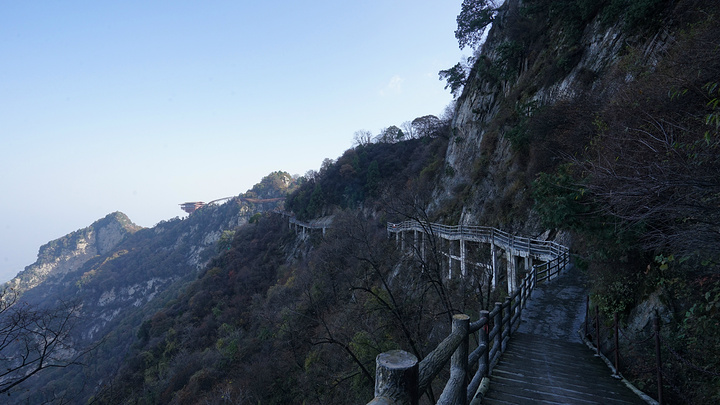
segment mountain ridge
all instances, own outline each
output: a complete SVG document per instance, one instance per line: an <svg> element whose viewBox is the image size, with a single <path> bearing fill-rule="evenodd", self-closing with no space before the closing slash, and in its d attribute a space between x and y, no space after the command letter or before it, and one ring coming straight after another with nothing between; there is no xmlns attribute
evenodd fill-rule
<svg viewBox="0 0 720 405"><path fill-rule="evenodd" d="M42 245L39 249L36 262L28 266L9 281L4 284L4 288L12 288L19 296L43 282L50 277L58 277L78 269L89 260L97 256L105 254L110 251L128 236L143 228L136 225L124 214L120 212L113 212L87 226Z"/></svg>
<svg viewBox="0 0 720 405"><path fill-rule="evenodd" d="M13 392L11 403L43 401L60 396L77 401L77 395L89 396L96 388L86 387L88 381L98 384L107 379L132 344L136 330L147 313L151 313L197 277L208 261L217 254L218 242L232 238L235 229L249 223L252 218L269 210L281 208L284 200L254 204L244 198L235 197L222 204L214 204L202 207L186 218L161 221L152 228L142 228L133 224L127 216L119 212L112 213L88 226L43 245L36 262L4 286L5 297L19 300L15 304L35 308L74 307L73 323L77 326L71 331L67 342L78 348L92 348L92 352L83 360L96 365L91 373L79 365L66 368L45 370L26 382L34 390ZM273 172L248 191L249 195L263 195L284 196L296 183L286 172ZM66 381L59 387L55 381Z"/></svg>

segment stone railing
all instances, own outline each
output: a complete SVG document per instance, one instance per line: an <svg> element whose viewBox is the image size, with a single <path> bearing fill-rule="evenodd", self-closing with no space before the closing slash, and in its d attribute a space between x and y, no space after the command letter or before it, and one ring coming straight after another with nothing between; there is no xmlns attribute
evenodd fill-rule
<svg viewBox="0 0 720 405"><path fill-rule="evenodd" d="M524 257L529 255L544 260L551 260L569 251L567 247L555 242L513 235L509 233L492 227L459 225L451 226L436 223L422 222L411 220L398 223L387 223L387 229L389 233L400 233L410 231L415 231L449 240L461 240L494 244L516 256Z"/></svg>
<svg viewBox="0 0 720 405"><path fill-rule="evenodd" d="M521 251L548 260L543 264L532 266L516 290L510 293L503 303L497 302L491 311L481 310L477 321L472 321L468 315L460 314L453 316L451 333L429 354L421 361L412 354L401 350L382 353L376 357L375 397L369 404L375 405L388 404L416 404L441 370L450 362L450 375L437 404L474 404L479 402L488 383L487 378L505 350L514 330L519 326L523 308L537 284L555 277L569 264L569 251L567 247L551 242L517 237L493 228L483 227L451 226L408 221L398 224L388 224L388 232L417 231L448 239L454 238L496 244L514 255ZM471 347L469 336L475 334L477 344Z"/></svg>

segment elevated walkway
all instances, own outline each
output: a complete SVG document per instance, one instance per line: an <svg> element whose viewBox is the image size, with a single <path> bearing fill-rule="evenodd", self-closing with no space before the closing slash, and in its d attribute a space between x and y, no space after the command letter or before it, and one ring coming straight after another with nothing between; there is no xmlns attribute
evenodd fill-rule
<svg viewBox="0 0 720 405"><path fill-rule="evenodd" d="M489 390L481 403L491 405L526 404L596 404L600 405L615 404L647 404L619 381L612 378L611 373L607 366L582 343L563 341L527 333L515 333L500 361L493 371Z"/></svg>
<svg viewBox="0 0 720 405"><path fill-rule="evenodd" d="M578 332L583 326L586 290L579 270L571 267L552 282L540 285L536 288L523 313L523 319L520 326L509 343L507 349L493 370L488 390L481 403L493 405L524 404L646 404L647 402L637 395L621 381L612 377L612 370L584 344Z"/></svg>
<svg viewBox="0 0 720 405"><path fill-rule="evenodd" d="M502 279L506 280L508 293L512 294L517 290L520 271L523 267L526 273L534 266L534 261L548 263L559 258L567 261L569 251L567 247L553 241L517 236L492 227L460 225L453 226L414 220L410 220L397 223L387 223L387 230L389 235L394 235L400 248L405 251L408 246L413 246L413 251L425 257L426 246L431 238L444 241L445 245L441 250L443 255L447 257L447 278L453 278L453 263L459 263L461 277L466 276L468 267L473 266L491 268L492 276L489 281L493 290L497 287L497 282ZM484 244L489 244L492 257L489 264L469 262L468 258L469 243ZM506 264L502 266L499 262L500 255L505 255ZM503 275L503 266L505 271Z"/></svg>
<svg viewBox="0 0 720 405"><path fill-rule="evenodd" d="M473 321L465 314L453 315L452 333L422 360L400 349L377 355L375 396L369 404L418 404L422 396L441 369L449 364L450 374L437 404L638 404L653 403L652 399L632 389L630 385L613 377L613 371L584 344L579 331L584 324L586 291L580 272L569 264L569 252L567 247L552 242L515 236L489 227L450 226L412 221L388 225L388 233L395 236L399 249L415 255L425 256L426 244L435 238L446 241L438 245L447 258L450 278L453 261L459 261L462 269L468 266L465 241L491 244L493 274L497 275L499 251L503 251L507 261L508 294L504 303L496 302L493 311L480 310L478 321ZM524 257L526 273L521 283L515 276L520 257ZM533 258L544 263L534 264Z"/></svg>

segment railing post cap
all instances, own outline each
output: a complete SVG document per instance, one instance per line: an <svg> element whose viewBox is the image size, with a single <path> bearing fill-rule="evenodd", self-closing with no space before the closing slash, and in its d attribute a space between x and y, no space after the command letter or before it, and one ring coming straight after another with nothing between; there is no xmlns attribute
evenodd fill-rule
<svg viewBox="0 0 720 405"><path fill-rule="evenodd" d="M392 350L386 352L380 353L376 358L377 365L390 369L408 369L414 367L418 362L417 357L411 353L401 350Z"/></svg>
<svg viewBox="0 0 720 405"><path fill-rule="evenodd" d="M401 350L392 350L379 354L376 358L376 375L374 391L376 399L381 398L386 398L391 400L386 402L379 402L385 404L389 403L396 404L417 404L418 392L419 363L416 356L408 352Z"/></svg>
<svg viewBox="0 0 720 405"><path fill-rule="evenodd" d="M460 321L465 320L469 320L470 318L470 316L465 314L455 314L454 316L453 314L453 319L456 320Z"/></svg>

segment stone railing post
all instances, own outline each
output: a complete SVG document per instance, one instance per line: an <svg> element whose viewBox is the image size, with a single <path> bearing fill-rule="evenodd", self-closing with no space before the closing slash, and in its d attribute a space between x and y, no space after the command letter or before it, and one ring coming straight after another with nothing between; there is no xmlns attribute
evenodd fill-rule
<svg viewBox="0 0 720 405"><path fill-rule="evenodd" d="M511 298L510 297L506 297L505 299L508 310L508 313L504 316L507 320L507 325L504 325L508 328L507 331L507 335L509 338L512 334L513 330L513 325L512 323L514 314L513 307L513 303ZM505 348L503 348L503 353L505 350Z"/></svg>
<svg viewBox="0 0 720 405"><path fill-rule="evenodd" d="M448 386L443 392L437 403L440 404L465 405L467 400L467 385L468 381L467 377L469 342L469 324L470 316L463 314L458 314L453 316L452 323L452 334L457 334L464 337L451 356L450 377L448 381Z"/></svg>
<svg viewBox="0 0 720 405"><path fill-rule="evenodd" d="M400 350L394 350L379 354L376 359L375 398L368 404L379 405L383 404L406 405L417 405L419 400L418 385L418 361L417 357L408 352Z"/></svg>
<svg viewBox="0 0 720 405"><path fill-rule="evenodd" d="M478 362L478 369L482 371L482 376L485 377L489 375L489 339L488 335L489 329L489 311L485 310L480 310L480 320L485 319L485 325L479 330L478 335L478 346L485 346L485 351L481 356Z"/></svg>
<svg viewBox="0 0 720 405"><path fill-rule="evenodd" d="M494 320L494 324L497 328L497 332L494 337L493 347L495 352L503 353L502 347L503 333L503 316L502 303L496 301L494 310L496 313Z"/></svg>

